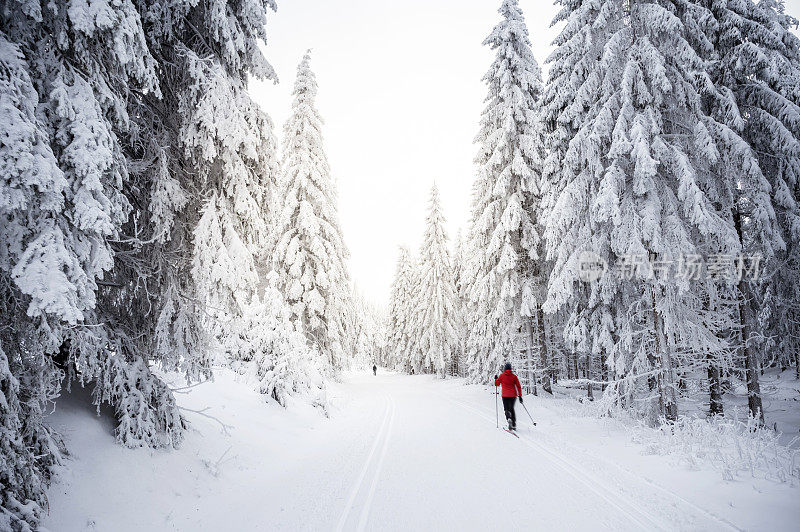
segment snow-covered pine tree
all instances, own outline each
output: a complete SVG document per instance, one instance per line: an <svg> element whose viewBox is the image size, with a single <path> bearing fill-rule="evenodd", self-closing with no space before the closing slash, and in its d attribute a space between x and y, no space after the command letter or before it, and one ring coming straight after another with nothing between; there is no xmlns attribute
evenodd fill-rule
<svg viewBox="0 0 800 532"><path fill-rule="evenodd" d="M231 322L243 316L245 308L249 306L256 292L258 277L253 259L230 222L223 207L219 208L217 196L214 192L203 208L201 217L195 230L194 255L192 274L200 302L206 317L203 321L206 328L223 344Z"/></svg>
<svg viewBox="0 0 800 532"><path fill-rule="evenodd" d="M451 363L450 373L454 376L465 376L466 373L465 368L466 364L465 353L467 333L466 306L466 293L468 285L468 280L465 275L465 265L467 260L468 254L466 250L466 242L462 234L462 230L459 229L454 243L453 252L453 275L455 288L457 309L456 316L457 345L455 354Z"/></svg>
<svg viewBox="0 0 800 532"><path fill-rule="evenodd" d="M105 327L97 317L99 286L104 285L115 262L111 239L117 239L132 207L123 194L128 174L119 137L131 126L126 110L126 96L132 91L158 92L153 59L145 45L141 22L132 3L99 6L55 2L44 5L25 1L6 4L0 12L0 93L3 141L0 150L0 268L0 332L7 363L9 411L3 420L17 445L2 448L0 519L15 531L37 527L38 514L45 502L42 485L50 477L49 467L59 460L59 446L41 417L46 403L58 395L64 373L53 360L60 354L80 348L79 336L87 331L86 325ZM114 401L120 421L118 436L122 434L124 409L120 401ZM113 399L138 393L136 382ZM157 415L151 405L139 405L144 416ZM122 368L130 363L122 352L115 356ZM13 479L7 475L20 466L27 472ZM140 384L147 387L152 376L147 369ZM172 430L164 419L157 429ZM105 361L112 355L106 350L99 355ZM99 329L97 342L103 342L103 330Z"/></svg>
<svg viewBox="0 0 800 532"><path fill-rule="evenodd" d="M415 374L424 372L426 354L422 349L420 341L422 337L422 309L425 305L421 291L421 257L416 254L413 258L411 273L411 284L414 288L410 292L410 296L406 308L407 329L406 342L402 349L403 357L406 371Z"/></svg>
<svg viewBox="0 0 800 532"><path fill-rule="evenodd" d="M233 18L222 18L220 13L203 5L177 7L155 2L143 7L142 17L148 21L146 36L152 49L158 50L160 86L169 88L160 96L146 91L130 101L138 121L126 140L136 202L142 208L126 229L129 239L117 267L122 286L114 310L135 318L130 324L144 340L135 348L147 352L166 369L182 369L188 380L209 375L211 348L222 339L222 324L240 315L257 287L252 255L263 254L266 237L265 208L277 174L272 124L244 91L249 75L275 80L274 73L257 46L264 38L265 8L275 6L254 1L232 7ZM223 272L218 265L202 262L209 249L226 254L233 269ZM226 299L225 283L237 286L237 302ZM222 241L212 241L203 232L215 226ZM209 300L224 304L209 307Z"/></svg>
<svg viewBox="0 0 800 532"><path fill-rule="evenodd" d="M325 385L319 358L307 344L305 337L295 329L291 322L289 309L279 291L269 285L265 290L263 297L257 297L243 308L242 316L229 324L229 331L223 338L223 347L235 371L255 383L259 392L269 396L283 406L287 406L287 402L292 395L298 394L313 395L314 402L325 408L325 402L321 398Z"/></svg>
<svg viewBox="0 0 800 532"><path fill-rule="evenodd" d="M267 226L268 206L276 188L277 158L271 121L245 93L248 76L277 80L256 44L264 39L265 8L274 8L274 4L247 1L231 9L240 14L220 21L220 13L203 5L174 7L161 2L147 5L148 37L166 60L160 71L161 85L169 88L158 102L148 93L134 100L141 125L130 138L131 157L136 159L137 187L150 193L137 201L146 205L145 213L131 232L137 238L139 255L131 266L135 271L147 263L150 275L144 280L140 274L138 284L147 284L151 299L137 297L131 304L158 308L152 337L154 357L167 369L183 369L189 379L209 373L210 349L220 340L224 322L241 315L250 298L242 296L238 303L208 308L209 299L226 301L219 268L212 274L213 264L202 264L200 258L206 251L193 244L212 245L227 252L237 269L224 273L251 297L256 288L254 258L262 262L269 250ZM197 231L201 216L216 218L224 241L212 244ZM198 39L198 32L211 35L204 41ZM153 327L153 323L145 322L139 328ZM139 227L145 228L141 237L136 232ZM198 288L199 278L207 284ZM153 237L146 233L152 225Z"/></svg>
<svg viewBox="0 0 800 532"><path fill-rule="evenodd" d="M445 222L441 209L438 190L434 184L431 193L425 233L420 250L418 270L418 287L415 298L417 302L411 320L410 334L416 340L414 354L419 354L412 359L412 369L417 373L435 373L444 379L452 358L457 352L458 342L456 293L448 247L448 240L444 226Z"/></svg>
<svg viewBox="0 0 800 532"><path fill-rule="evenodd" d="M718 339L704 321L701 294L707 279L695 280L663 271L682 257L704 254L735 255L742 249L724 199L731 196L730 185L721 177L724 164L739 165L743 179L758 180L748 150L734 133L703 113L701 98L704 64L686 40L688 14L671 2L638 2L610 1L593 11L577 3L568 3L562 13L568 28L591 25L604 49L598 62L572 67L581 69L576 101L568 105L556 119L562 124L572 123L566 114L577 108L585 112L564 154L565 165L547 226L548 255L555 260L545 310L553 312L565 305L572 310L565 332L566 337L580 338L585 348L593 348L587 343L612 345L608 365L617 378L608 395L631 407L640 399L652 398L639 407L653 419L677 417L675 366L719 346ZM613 266L588 285L588 305L575 306L575 289L580 286L579 269L586 251ZM603 303L601 315L586 312Z"/></svg>
<svg viewBox="0 0 800 532"><path fill-rule="evenodd" d="M542 170L543 197L541 210L545 226L550 225L546 218L563 214L553 208L561 194L582 171L589 158L566 160L570 145L595 103L596 94L602 83L602 72L599 67L605 44L618 21L607 15L610 5L579 0L557 0L562 7L552 24L564 23L564 27L554 41L555 49L546 61L549 65L549 77L540 104L540 116L547 153ZM563 290L569 290L571 298L560 305L558 312L546 306L547 320L554 321L554 330L568 332L567 324L570 316L584 315L605 326L597 329L590 342L580 344L575 335L565 334L557 338L551 337L548 346L551 356L557 353L563 354L560 361L568 379L573 376L571 361L577 356L576 350L582 346L603 360L610 355L614 345L614 301L605 302L594 297L590 306L587 285L579 283ZM582 242L589 242L591 233L590 221L579 212L565 213L574 219L569 237ZM587 198L582 195L577 200L580 205L588 202ZM555 258L549 250L548 259Z"/></svg>
<svg viewBox="0 0 800 532"><path fill-rule="evenodd" d="M470 323L467 350L469 378L474 382L485 381L513 351L522 321L520 317L523 286L532 279L529 268L531 262L539 261L540 238L533 217L538 204L541 158L536 113L537 103L542 91L540 70L533 56L523 15L515 0L504 0L499 10L502 18L484 42L497 54L484 79L488 87L487 103L482 115L476 142L481 146L475 160L478 167L474 191L469 235L471 255L465 274L471 279L468 297Z"/></svg>
<svg viewBox="0 0 800 532"><path fill-rule="evenodd" d="M274 143L269 119L254 104L240 83L227 77L221 65L190 55L187 60L195 77L193 88L184 101L186 118L182 132L186 160L196 167L202 184L210 188L211 196L201 210L202 214L194 232L194 253L192 272L198 299L203 306L206 327L222 345L230 322L243 316L259 289L259 279L255 259L266 254L264 248L268 243L267 209L270 193L270 177L274 178Z"/></svg>
<svg viewBox="0 0 800 532"><path fill-rule="evenodd" d="M4 394L13 411L2 419L16 445L2 447L2 497L1 528L25 530L36 525L50 466L59 459L57 438L41 423L45 403L57 395L64 373L94 386L95 403L108 402L116 408L118 440L128 445L168 445L180 442L184 424L170 390L150 370L150 363L160 363L167 369L182 369L190 379L209 371L194 284L191 275L192 237L208 184L195 179L203 171L184 158L186 122L208 117L188 116L182 106L203 83L195 57L223 66L218 72L233 86L243 87L249 75L275 78L257 46L264 38L265 8L275 8L271 0L246 0L219 10L205 3L143 2L90 3L57 1L46 4L13 0L0 11L0 86L5 140L0 148L0 287L2 344L10 373L3 371ZM236 129L226 131L226 143L237 144ZM28 473L6 481L20 465ZM271 133L253 120L251 127ZM241 106L242 97L225 100Z"/></svg>
<svg viewBox="0 0 800 532"><path fill-rule="evenodd" d="M389 305L387 310L386 343L386 366L395 369L410 370L406 348L409 343L410 325L410 313L413 309L412 305L413 293L415 289L414 282L414 264L413 259L407 247L400 245L395 275L391 287Z"/></svg>
<svg viewBox="0 0 800 532"><path fill-rule="evenodd" d="M751 415L763 419L758 377L761 364L768 363L767 352L776 353L775 358L796 359L800 348L795 331L799 318L797 301L800 276L800 110L800 41L789 29L798 22L785 14L783 2L775 0L737 0L724 3L704 1L700 3L714 15L703 34L708 40L697 45L710 59L712 78L719 92L712 109L718 119L737 132L750 145L765 179L759 183L736 183L733 215L745 255L761 255L763 263L762 269L775 272L759 282L745 279L739 284L739 318L742 334L741 340ZM770 210L775 210L774 224Z"/></svg>
<svg viewBox="0 0 800 532"><path fill-rule="evenodd" d="M273 255L273 266L279 277L279 286L290 305L294 324L324 356L330 368L337 369L342 365L346 312L350 296L350 283L345 261L348 255L339 225L336 202L336 191L323 146L322 131L322 120L315 106L317 87L316 78L309 65L311 52L307 52L298 66L291 114L284 126L281 185L280 192L283 204L279 223L277 245Z"/></svg>

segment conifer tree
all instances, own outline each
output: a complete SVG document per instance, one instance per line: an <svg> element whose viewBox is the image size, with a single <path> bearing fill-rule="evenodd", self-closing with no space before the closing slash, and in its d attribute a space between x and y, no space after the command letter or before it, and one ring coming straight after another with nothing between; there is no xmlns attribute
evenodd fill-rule
<svg viewBox="0 0 800 532"><path fill-rule="evenodd" d="M421 353L422 359L413 361L413 370L420 373L435 373L444 379L452 358L457 352L458 339L457 330L457 311L455 286L444 225L445 221L441 211L438 190L434 184L431 193L425 233L420 251L418 288L416 292L418 304L414 308L414 313L411 317L411 334L416 340L417 347L415 352Z"/></svg>
<svg viewBox="0 0 800 532"><path fill-rule="evenodd" d="M515 340L521 325L520 314L523 288L530 279L528 263L539 259L540 238L534 219L540 188L541 148L539 142L536 113L537 103L542 90L540 70L532 54L527 30L522 13L515 0L504 0L499 10L503 18L483 43L495 51L496 57L484 78L488 93L476 141L480 146L475 162L479 166L473 192L473 201L469 235L471 254L466 273L471 280L468 293L469 336L467 350L470 378L474 381L484 381L515 348Z"/></svg>
<svg viewBox="0 0 800 532"><path fill-rule="evenodd" d="M451 366L451 374L455 376L464 376L466 363L465 356L465 351L467 334L466 295L467 289L469 284L465 274L465 267L468 255L466 248L466 244L460 228L454 243L453 252L453 273L457 308L456 317L457 345L456 350Z"/></svg>
<svg viewBox="0 0 800 532"><path fill-rule="evenodd" d="M725 3L700 2L713 16L712 23L706 25L696 45L709 59L711 77L719 94L709 109L718 119L740 135L750 146L765 180L750 187L736 182L732 212L744 255L759 255L766 269L775 272L767 279L758 281L743 279L738 288L742 346L751 415L764 421L757 373L769 350L785 357L793 352L796 359L800 346L791 328L797 323L797 288L800 277L798 254L800 218L800 91L800 41L789 29L795 21L783 13L783 2L738 0ZM768 338L778 339L773 344Z"/></svg>
<svg viewBox="0 0 800 532"><path fill-rule="evenodd" d="M409 343L410 327L410 314L413 310L412 303L414 284L413 260L407 247L401 246L399 250L399 254L394 278L392 283L389 304L387 312L386 341L386 350L388 359L387 366L393 368L409 370L408 364L407 347Z"/></svg>
<svg viewBox="0 0 800 532"><path fill-rule="evenodd" d="M320 396L319 392L325 388L322 365L318 355L308 346L305 337L293 327L290 318L290 311L279 291L268 285L263 294L244 306L241 317L228 323L229 330L223 338L223 347L234 370L256 385L257 391L270 397L285 408L292 395L301 394Z"/></svg>
<svg viewBox="0 0 800 532"><path fill-rule="evenodd" d="M541 211L544 227L549 226L548 218L559 215L553 206L573 177L580 174L589 158L565 160L567 152L581 125L592 109L594 95L602 84L602 72L599 65L609 34L619 23L609 16L608 6L598 3L575 0L557 0L562 7L551 24L566 23L554 42L555 49L546 60L549 65L549 77L540 104L540 120L544 130L543 143L548 150L542 169L542 185L543 193ZM549 311L547 319L557 321L556 329L565 333L561 338L550 338L550 347L565 348L569 353L567 358L571 358L580 347L605 358L611 355L614 344L613 336L615 330L613 302L593 298L591 306L586 284L578 283L570 286L571 298L563 303L558 312ZM581 339L571 334L566 326L568 316L588 316L593 322L603 324L591 338ZM591 230L586 217L579 217L572 224L570 236L584 242L590 240ZM551 261L556 257L548 250L547 256ZM552 266L548 266L548 277L552 272ZM584 203L587 198L581 197L579 202Z"/></svg>
<svg viewBox="0 0 800 532"><path fill-rule="evenodd" d="M274 177L271 149L251 150L252 131L268 146L272 129L243 91L249 76L276 78L258 47L265 37L265 9L275 7L271 1L246 0L219 11L204 3L138 2L95 3L54 1L47 4L13 0L0 11L0 92L3 141L0 152L0 280L0 336L7 365L0 363L5 399L11 410L1 421L12 444L2 446L0 481L5 487L0 502L0 528L22 530L36 527L51 466L59 461L59 438L41 422L46 404L57 396L64 380L92 384L94 402L112 404L117 420L116 439L126 445L170 446L180 443L185 425L169 388L150 370L150 364L183 371L189 380L210 372L197 292L191 272L195 226L208 197L240 207L246 203L237 179L246 181L250 168L264 180ZM227 182L217 164L235 159L230 154L244 155L244 167L228 168ZM236 231L252 229L235 216L227 219ZM219 109L230 110L232 102L239 111L221 123ZM205 135L222 125L221 135ZM24 476L12 472L22 466Z"/></svg>
<svg viewBox="0 0 800 532"><path fill-rule="evenodd" d="M82 367L88 378L96 377L98 368L112 365L139 376L112 395L105 380L98 379L95 390L98 403L108 397L118 413L118 438L123 442L128 437L159 445L165 433L180 433L182 426L170 423L178 411L168 408L168 398L150 396L145 389L156 380L146 367L141 373L124 351L117 350L116 360L110 361L111 350L93 347L106 339L110 326L96 316L104 303L98 294L107 283L115 263L112 240L122 237L122 227L133 209L125 193L129 177L120 137L131 127L125 101L131 90L159 93L153 57L147 48L140 19L132 3L106 5L96 14L88 3L67 7L66 3L11 2L0 11L0 93L3 141L0 151L0 297L0 340L4 349L3 380L8 386L2 422L9 431L9 444L0 450L0 482L4 487L0 500L0 528L22 530L36 527L39 512L44 505L43 488L62 451L56 435L42 423L46 404L58 395L64 374L61 357L85 347ZM139 406L140 421L148 424L167 410L169 419L159 418L145 432L125 423L127 401L136 395L145 399ZM92 331L92 345L84 346L80 341ZM27 472L17 476L14 470L21 467Z"/></svg>
<svg viewBox="0 0 800 532"><path fill-rule="evenodd" d="M336 203L336 192L323 146L322 133L322 120L315 106L317 87L316 78L309 65L311 52L307 52L298 67L293 94L292 112L284 127L282 170L280 194L284 203L280 216L277 244L273 257L273 266L279 277L279 287L290 305L295 326L304 333L311 344L321 351L331 369L342 366L346 313L350 295L349 278L345 263L348 256L339 225Z"/></svg>

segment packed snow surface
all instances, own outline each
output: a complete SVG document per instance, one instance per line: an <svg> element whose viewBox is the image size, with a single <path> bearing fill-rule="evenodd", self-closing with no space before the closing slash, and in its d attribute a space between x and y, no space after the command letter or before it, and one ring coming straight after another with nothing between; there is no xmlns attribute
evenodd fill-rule
<svg viewBox="0 0 800 532"><path fill-rule="evenodd" d="M496 428L494 388L463 385L463 381L384 373L351 373L329 389L330 417L297 400L282 409L222 369L215 380L183 391L177 398L193 426L181 448L173 451L133 450L114 444L112 418L98 416L81 388L62 398L48 422L62 432L73 455L49 492L50 510L43 525L51 531L286 530L484 530L489 529L594 530L795 530L800 518L800 488L756 476L727 481L714 469L691 469L666 456L648 455L616 421L573 416L564 399L529 397L524 403L538 424L534 428L524 409L517 404L519 439Z"/></svg>

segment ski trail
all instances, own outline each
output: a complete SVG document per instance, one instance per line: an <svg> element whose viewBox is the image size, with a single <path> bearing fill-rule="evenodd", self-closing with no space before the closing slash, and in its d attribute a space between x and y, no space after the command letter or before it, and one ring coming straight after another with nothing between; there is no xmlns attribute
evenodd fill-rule
<svg viewBox="0 0 800 532"><path fill-rule="evenodd" d="M688 506L696 511L705 515L712 520L726 526L731 530L738 532L744 532L744 529L738 527L732 523L710 511L700 507L676 493L656 483L649 479L632 472L616 464L610 463L621 471L641 481L658 490L666 495L675 499ZM604 464L609 462L603 460Z"/></svg>
<svg viewBox="0 0 800 532"><path fill-rule="evenodd" d="M612 467L632 480L644 483L681 504L685 505L700 514L704 515L707 519L736 532L743 532L743 529L738 527L724 518L717 515L713 512L703 508L697 505L671 490L662 486L655 482L617 463L595 455L583 450L570 447L570 451L580 453L598 462L607 467ZM540 442L536 443L545 447L552 449L554 442L549 441L550 445ZM544 440L552 440L541 434L540 438ZM545 406L544 407L551 411L554 409Z"/></svg>
<svg viewBox="0 0 800 532"><path fill-rule="evenodd" d="M613 498L609 498L603 491L599 490L598 486L609 490L609 486L605 485L567 459L548 449L539 443L524 437L520 436L521 440L531 447L548 455L556 466L573 477L594 492L605 499L616 508L620 510L648 531L654 527L664 531L670 529L661 523L649 512L616 493ZM633 514L639 514L648 524L643 522ZM623 505L629 508L625 509Z"/></svg>
<svg viewBox="0 0 800 532"><path fill-rule="evenodd" d="M579 482L618 510L635 524L645 530L669 530L670 528L657 521L653 515L638 506L589 474L546 448L538 443L521 436L518 438L529 446L550 458L550 463ZM440 394L445 398L480 417L490 421L490 417L469 405L446 395ZM598 486L606 489L605 493Z"/></svg>
<svg viewBox="0 0 800 532"><path fill-rule="evenodd" d="M389 400L391 404L391 415L385 435L381 452L366 501L362 509L357 529L359 532L365 530L372 504L373 499L381 472L384 460L387 453L395 416L395 401L390 396Z"/></svg>
<svg viewBox="0 0 800 532"><path fill-rule="evenodd" d="M342 532L346 524L356 498L360 490L369 467L381 439L390 417L390 411L391 405L390 398L386 395L386 407L381 426L376 436L359 475L351 490L347 503L344 508L336 528L336 532Z"/></svg>

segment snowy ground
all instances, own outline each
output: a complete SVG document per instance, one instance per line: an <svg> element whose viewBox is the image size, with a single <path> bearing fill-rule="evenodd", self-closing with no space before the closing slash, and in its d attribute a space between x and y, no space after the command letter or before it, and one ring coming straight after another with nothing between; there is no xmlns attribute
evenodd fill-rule
<svg viewBox="0 0 800 532"><path fill-rule="evenodd" d="M193 427L179 451L128 450L114 444L111 420L96 416L82 390L62 399L49 422L63 433L73 454L59 480L49 491L50 513L43 524L52 531L227 530L359 530L479 529L638 530L795 530L800 519L800 488L757 478L726 482L716 470L690 470L665 457L646 454L615 421L573 416L559 399L529 397L525 403L539 424L533 428L518 404L520 439L495 428L495 396L489 388L465 385L459 380L440 381L427 376L353 373L331 388L331 419L298 402L287 410L269 403L229 373L221 372L214 383L206 383L178 396L181 406L214 415L230 427L225 434L215 420L187 411Z"/></svg>

